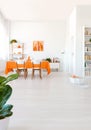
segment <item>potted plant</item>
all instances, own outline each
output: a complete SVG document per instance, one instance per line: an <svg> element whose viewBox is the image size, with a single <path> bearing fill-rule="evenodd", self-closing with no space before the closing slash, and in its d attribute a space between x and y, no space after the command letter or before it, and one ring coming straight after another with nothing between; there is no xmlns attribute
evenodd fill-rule
<svg viewBox="0 0 91 130"><path fill-rule="evenodd" d="M51 58L46 58L46 61L51 62L52 62Z"/></svg>
<svg viewBox="0 0 91 130"><path fill-rule="evenodd" d="M9 117L14 113L11 111L13 107L14 106L10 104L6 104L6 103L10 97L12 93L12 87L8 84L7 83L18 78L18 74L12 74L6 77L2 76L0 76L0 130L7 130L8 123L7 125L8 121L9 118L7 117Z"/></svg>
<svg viewBox="0 0 91 130"><path fill-rule="evenodd" d="M17 40L15 39L13 39L9 42L12 44L13 43L17 43Z"/></svg>

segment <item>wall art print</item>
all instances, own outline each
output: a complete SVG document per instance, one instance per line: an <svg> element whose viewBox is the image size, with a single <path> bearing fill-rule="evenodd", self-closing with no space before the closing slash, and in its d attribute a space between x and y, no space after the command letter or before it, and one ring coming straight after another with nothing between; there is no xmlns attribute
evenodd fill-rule
<svg viewBox="0 0 91 130"><path fill-rule="evenodd" d="M33 41L33 51L43 51L44 49L44 41Z"/></svg>

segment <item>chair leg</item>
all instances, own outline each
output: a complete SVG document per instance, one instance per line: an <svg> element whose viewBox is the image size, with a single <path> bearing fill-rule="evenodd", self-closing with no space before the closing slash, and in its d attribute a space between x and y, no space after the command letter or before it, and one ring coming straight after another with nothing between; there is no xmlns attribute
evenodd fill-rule
<svg viewBox="0 0 91 130"><path fill-rule="evenodd" d="M41 79L42 79L41 70L40 68L39 70L39 74Z"/></svg>
<svg viewBox="0 0 91 130"><path fill-rule="evenodd" d="M32 69L32 79L34 76L34 69Z"/></svg>
<svg viewBox="0 0 91 130"><path fill-rule="evenodd" d="M21 71L18 69L16 71L20 77L20 75Z"/></svg>
<svg viewBox="0 0 91 130"><path fill-rule="evenodd" d="M32 69L32 77L33 79L35 70L39 71L39 75L42 80L41 69Z"/></svg>
<svg viewBox="0 0 91 130"><path fill-rule="evenodd" d="M24 71L24 77L26 80L28 73L27 69L26 68Z"/></svg>

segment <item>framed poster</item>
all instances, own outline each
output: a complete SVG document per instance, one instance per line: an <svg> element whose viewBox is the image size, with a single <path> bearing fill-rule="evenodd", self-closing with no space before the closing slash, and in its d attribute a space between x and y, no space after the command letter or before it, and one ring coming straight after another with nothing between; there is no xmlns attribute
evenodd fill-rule
<svg viewBox="0 0 91 130"><path fill-rule="evenodd" d="M44 42L42 41L33 41L33 51L43 51L44 49Z"/></svg>

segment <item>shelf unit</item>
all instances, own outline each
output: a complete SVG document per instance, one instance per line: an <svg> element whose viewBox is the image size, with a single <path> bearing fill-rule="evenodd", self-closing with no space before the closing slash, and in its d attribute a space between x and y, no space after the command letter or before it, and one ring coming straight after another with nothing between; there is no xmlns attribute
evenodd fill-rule
<svg viewBox="0 0 91 130"><path fill-rule="evenodd" d="M14 44L10 44L10 59L23 59L24 57L24 44L22 43L23 44L17 43L12 43Z"/></svg>
<svg viewBox="0 0 91 130"><path fill-rule="evenodd" d="M50 67L52 71L53 70L59 71L60 69L60 63L58 62L53 62L55 63L50 63Z"/></svg>
<svg viewBox="0 0 91 130"><path fill-rule="evenodd" d="M84 72L85 76L91 76L91 27L85 27L84 30Z"/></svg>

